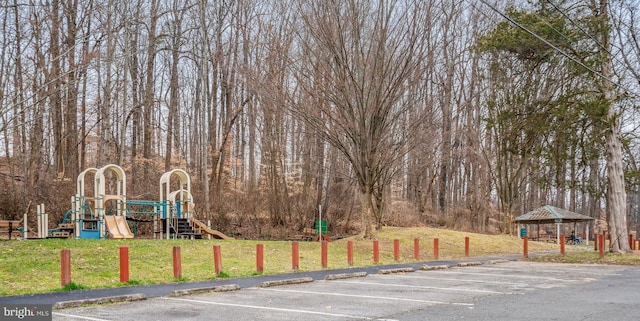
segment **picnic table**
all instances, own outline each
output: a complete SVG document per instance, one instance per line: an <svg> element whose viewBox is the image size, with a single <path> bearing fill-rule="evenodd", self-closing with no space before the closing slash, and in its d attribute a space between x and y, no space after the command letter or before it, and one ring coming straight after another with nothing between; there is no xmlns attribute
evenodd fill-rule
<svg viewBox="0 0 640 321"><path fill-rule="evenodd" d="M9 237L9 240L11 240L12 234L12 232L18 228L22 223L22 220L0 220L0 229L7 229Z"/></svg>

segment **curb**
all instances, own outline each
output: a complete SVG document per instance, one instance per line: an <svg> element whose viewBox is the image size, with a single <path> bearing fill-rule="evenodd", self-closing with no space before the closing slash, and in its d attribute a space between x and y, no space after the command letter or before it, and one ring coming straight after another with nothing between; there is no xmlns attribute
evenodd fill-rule
<svg viewBox="0 0 640 321"><path fill-rule="evenodd" d="M486 264L494 264L507 263L510 261L508 260L501 259L499 260L490 260L485 263Z"/></svg>
<svg viewBox="0 0 640 321"><path fill-rule="evenodd" d="M324 276L324 280L335 280L352 278L361 277L365 277L368 275L367 272L356 272L352 273L332 274Z"/></svg>
<svg viewBox="0 0 640 321"><path fill-rule="evenodd" d="M419 269L424 271L435 270L442 270L451 268L451 266L449 265L440 265L432 266L428 265L424 265Z"/></svg>
<svg viewBox="0 0 640 321"><path fill-rule="evenodd" d="M190 289L176 290L172 291L168 296L173 297L193 295L203 294L207 293L218 292L227 292L231 291L240 290L239 285L235 284L230 285L216 286L210 287L194 288Z"/></svg>
<svg viewBox="0 0 640 321"><path fill-rule="evenodd" d="M146 296L141 293L127 295L106 297L93 299L88 299L56 302L53 306L54 309L62 309L78 307L86 305L92 305L112 303L130 302L137 301L146 300Z"/></svg>
<svg viewBox="0 0 640 321"><path fill-rule="evenodd" d="M310 277L302 277L304 278L287 279L283 280L269 281L261 282L258 287L269 287L286 285L297 284L305 283L309 283L314 281L314 279Z"/></svg>
<svg viewBox="0 0 640 321"><path fill-rule="evenodd" d="M377 272L380 274L387 274L402 273L415 272L415 269L411 268L397 268L395 269L382 269Z"/></svg>
<svg viewBox="0 0 640 321"><path fill-rule="evenodd" d="M460 267L476 266L484 264L481 262L461 262L463 263L459 263L455 266Z"/></svg>

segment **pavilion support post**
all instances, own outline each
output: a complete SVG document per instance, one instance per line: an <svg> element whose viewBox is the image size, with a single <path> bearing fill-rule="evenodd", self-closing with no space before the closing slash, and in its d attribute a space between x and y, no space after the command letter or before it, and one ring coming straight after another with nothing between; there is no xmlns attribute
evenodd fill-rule
<svg viewBox="0 0 640 321"><path fill-rule="evenodd" d="M589 231L589 223L586 223L585 226L585 245L589 245L589 236L590 238Z"/></svg>

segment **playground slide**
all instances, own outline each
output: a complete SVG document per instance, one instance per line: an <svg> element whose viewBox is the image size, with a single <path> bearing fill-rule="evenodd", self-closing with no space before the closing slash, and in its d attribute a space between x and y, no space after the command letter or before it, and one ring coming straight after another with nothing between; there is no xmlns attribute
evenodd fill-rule
<svg viewBox="0 0 640 321"><path fill-rule="evenodd" d="M213 236L214 238L219 239L227 240L231 240L234 238L229 237L222 233L216 230L211 230L213 229L208 228L206 224L196 219L192 219L193 225L201 230L202 233L205 233Z"/></svg>
<svg viewBox="0 0 640 321"><path fill-rule="evenodd" d="M108 231L112 238L116 239L125 238L129 239L134 237L130 230L124 216L105 215L105 220Z"/></svg>

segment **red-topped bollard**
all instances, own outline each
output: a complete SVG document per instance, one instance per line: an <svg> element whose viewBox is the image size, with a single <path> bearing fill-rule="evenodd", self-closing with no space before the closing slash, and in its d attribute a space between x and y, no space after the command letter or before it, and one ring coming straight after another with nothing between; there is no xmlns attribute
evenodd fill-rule
<svg viewBox="0 0 640 321"><path fill-rule="evenodd" d="M465 237L465 257L469 257L469 237Z"/></svg>
<svg viewBox="0 0 640 321"><path fill-rule="evenodd" d="M213 246L214 264L215 274L218 275L221 273L222 269L221 249L221 245L215 245Z"/></svg>
<svg viewBox="0 0 640 321"><path fill-rule="evenodd" d="M120 261L119 259L120 267L120 282L125 283L129 282L129 255L128 246L121 246L119 251L119 255Z"/></svg>
<svg viewBox="0 0 640 321"><path fill-rule="evenodd" d="M400 241L397 239L395 239L394 242L394 259L397 263L399 261L400 251Z"/></svg>
<svg viewBox="0 0 640 321"><path fill-rule="evenodd" d="M64 249L62 250L61 251L61 283L62 287L64 287L70 283L71 283L71 266L70 249Z"/></svg>
<svg viewBox="0 0 640 321"><path fill-rule="evenodd" d="M599 249L599 254L600 258L604 258L604 251L605 239L605 235L604 233L600 235L599 236L599 245L598 243Z"/></svg>
<svg viewBox="0 0 640 321"><path fill-rule="evenodd" d="M264 245L262 244L257 244L256 247L256 269L258 273L262 273L264 269Z"/></svg>
<svg viewBox="0 0 640 321"><path fill-rule="evenodd" d="M375 264L378 264L379 262L379 244L378 240L374 240L373 243L373 259Z"/></svg>
<svg viewBox="0 0 640 321"><path fill-rule="evenodd" d="M298 271L299 267L299 243L294 241L293 243L292 241L292 268L294 271Z"/></svg>
<svg viewBox="0 0 640 321"><path fill-rule="evenodd" d="M182 277L181 256L181 250L179 246L174 246L173 249L173 266L174 278L177 279L183 278Z"/></svg>
<svg viewBox="0 0 640 321"><path fill-rule="evenodd" d="M328 242L326 241L322 241L321 244L321 260L322 268L327 268L328 266Z"/></svg>
<svg viewBox="0 0 640 321"><path fill-rule="evenodd" d="M348 265L351 266L352 266L354 262L353 255L353 243L352 241L348 241L347 244L347 257Z"/></svg>

